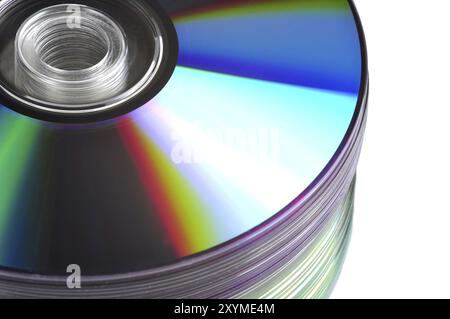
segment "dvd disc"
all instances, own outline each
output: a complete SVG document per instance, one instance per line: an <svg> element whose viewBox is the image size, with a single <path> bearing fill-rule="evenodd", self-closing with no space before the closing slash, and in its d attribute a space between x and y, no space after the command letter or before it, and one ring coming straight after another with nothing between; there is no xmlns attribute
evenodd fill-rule
<svg viewBox="0 0 450 319"><path fill-rule="evenodd" d="M45 0L37 2L5 0L0 5L0 238L0 295L22 297L152 297L156 298L323 297L329 293L342 261L351 223L354 178L366 117L367 73L363 33L353 4L347 0L249 1L217 0L169 1ZM68 289L66 281L70 265L80 266L82 289Z"/></svg>

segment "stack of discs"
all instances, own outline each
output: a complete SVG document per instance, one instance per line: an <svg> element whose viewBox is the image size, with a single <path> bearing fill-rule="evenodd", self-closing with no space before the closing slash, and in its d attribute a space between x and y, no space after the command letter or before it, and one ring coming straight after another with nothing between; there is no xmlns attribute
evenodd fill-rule
<svg viewBox="0 0 450 319"><path fill-rule="evenodd" d="M0 6L0 288L0 297L127 298L316 298L329 296L341 266L351 227L356 168L365 126L368 83L364 37L353 3L346 0L200 0L184 1L44 0L36 2L3 0Z"/></svg>

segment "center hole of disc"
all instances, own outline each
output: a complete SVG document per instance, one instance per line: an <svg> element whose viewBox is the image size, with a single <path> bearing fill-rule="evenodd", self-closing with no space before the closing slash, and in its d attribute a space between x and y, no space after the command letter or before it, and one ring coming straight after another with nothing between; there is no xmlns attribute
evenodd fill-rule
<svg viewBox="0 0 450 319"><path fill-rule="evenodd" d="M49 26L43 33L38 35L36 39L35 46L37 54L42 62L55 68L68 71L74 71L87 69L96 65L104 59L108 51L109 47L108 39L104 32L96 26L89 23L89 21L84 21L78 26L69 27L68 23L61 23Z"/></svg>
<svg viewBox="0 0 450 319"><path fill-rule="evenodd" d="M128 73L128 41L122 28L111 18L107 14L92 7L72 4L46 7L28 18L21 26L16 35L15 48L16 58L15 75L16 85L21 88L26 95L45 103L56 104L65 110L69 110L80 107L83 109L120 95L126 89Z"/></svg>
<svg viewBox="0 0 450 319"><path fill-rule="evenodd" d="M18 26L14 43L14 58L11 75L13 82L11 95L17 100L17 108L27 108L23 112L32 113L35 117L59 121L95 121L99 119L115 117L129 112L158 93L171 75L175 66L178 52L178 45L175 30L169 18L155 5L141 1L116 1L117 5L108 10L108 1L79 1L90 4L63 3L47 6L51 1L39 1L40 5L32 5L33 8L43 7L32 13Z"/></svg>

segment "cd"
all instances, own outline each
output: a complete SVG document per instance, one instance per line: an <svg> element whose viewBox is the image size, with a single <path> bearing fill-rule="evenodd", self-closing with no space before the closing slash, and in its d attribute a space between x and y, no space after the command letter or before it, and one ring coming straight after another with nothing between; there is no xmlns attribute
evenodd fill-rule
<svg viewBox="0 0 450 319"><path fill-rule="evenodd" d="M45 0L37 2L4 0L0 4L0 265L0 295L22 297L152 297L156 298L323 297L329 293L341 264L351 225L354 179L366 114L367 76L364 37L353 3L346 0L269 0L243 1L225 0L171 1ZM81 270L81 289L67 288L68 270L75 264Z"/></svg>

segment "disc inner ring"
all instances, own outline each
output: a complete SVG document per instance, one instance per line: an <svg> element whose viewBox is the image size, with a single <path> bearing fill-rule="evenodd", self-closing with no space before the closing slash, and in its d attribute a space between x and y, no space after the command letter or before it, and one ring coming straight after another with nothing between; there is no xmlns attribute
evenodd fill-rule
<svg viewBox="0 0 450 319"><path fill-rule="evenodd" d="M16 85L22 88L30 98L57 105L60 112L70 112L80 106L108 100L119 94L126 86L128 68L127 64L128 46L126 36L121 27L105 14L91 7L75 5L58 5L43 9L25 21L17 34L15 46L16 62ZM162 47L156 41L154 60L150 73L154 72L161 53Z"/></svg>
<svg viewBox="0 0 450 319"><path fill-rule="evenodd" d="M30 98L50 105L45 110L63 112L90 112L95 110L95 104L106 104L111 107L118 102L122 102L129 97L120 95L126 85L128 68L127 63L128 48L127 39L121 27L106 14L91 7L72 4L62 4L46 8L38 12L25 21L17 33L16 42L16 85L22 88ZM163 47L161 40L161 33L159 27L155 24L152 29L154 30L154 52L153 61L143 81L150 81L160 65ZM139 89L139 85L130 88L129 96L135 94ZM32 107L43 108L32 103Z"/></svg>
<svg viewBox="0 0 450 319"><path fill-rule="evenodd" d="M0 10L0 36L11 41L13 49L2 48L4 65L12 66L13 73L6 69L0 71L0 103L14 110L29 116L54 122L92 122L111 118L125 114L145 104L163 88L172 74L176 64L178 55L178 41L175 29L170 19L158 5L146 0L115 3L108 7L103 1L94 0L84 1L80 4L47 0L38 3L20 2L7 2Z"/></svg>

